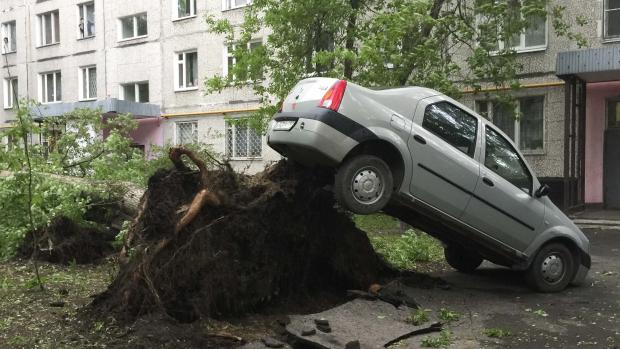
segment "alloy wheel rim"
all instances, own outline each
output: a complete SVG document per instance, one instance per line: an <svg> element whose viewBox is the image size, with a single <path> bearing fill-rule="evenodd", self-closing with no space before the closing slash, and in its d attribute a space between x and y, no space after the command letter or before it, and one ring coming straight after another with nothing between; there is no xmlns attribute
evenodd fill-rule
<svg viewBox="0 0 620 349"><path fill-rule="evenodd" d="M363 205L370 205L379 201L383 195L384 189L383 182L378 170L374 167L368 166L357 171L352 180L351 185L351 189L354 199Z"/></svg>

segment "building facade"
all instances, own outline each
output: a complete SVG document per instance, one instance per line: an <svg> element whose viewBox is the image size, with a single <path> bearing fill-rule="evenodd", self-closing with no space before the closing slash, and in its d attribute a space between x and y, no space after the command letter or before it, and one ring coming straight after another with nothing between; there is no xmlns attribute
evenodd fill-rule
<svg viewBox="0 0 620 349"><path fill-rule="evenodd" d="M205 14L228 19L234 24L243 20L243 8L252 0L160 0L131 2L116 0L3 0L0 4L0 29L3 37L0 76L3 107L0 111L0 127L6 127L13 120L16 95L40 101L39 116L59 115L78 107L101 107L104 115L114 113L132 113L141 125L133 134L135 142L149 153L151 145L176 144L199 142L210 144L214 150L229 157L237 168L254 172L281 157L265 145L265 139L242 125L230 123L229 119L242 118L256 109L260 103L250 89L228 89L216 94L205 94L203 78L226 73L234 59L228 55L226 38L208 32L204 19ZM620 158L614 155L620 110L620 75L614 63L620 64L620 0L591 0L586 7L583 0L565 0L560 2L565 8L569 25L587 38L589 49L579 50L575 41L555 35L550 19L533 19L531 27L512 43L522 67L521 82L524 88L517 91L484 90L478 93L465 91L463 102L495 123L512 138L543 181L553 185L553 198L567 207L585 204L600 204L610 207L620 207L613 198L620 197ZM516 110L509 110L495 102L493 95L507 92L517 97ZM267 31L256 34L251 45L259 45L267 38ZM576 24L580 16L589 20L583 27Z"/></svg>
<svg viewBox="0 0 620 349"><path fill-rule="evenodd" d="M264 138L247 128L227 121L232 118L242 118L257 108L259 103L250 90L229 89L219 94L206 95L203 86L203 78L226 73L228 64L235 64L227 56L227 44L224 38L207 32L204 16L208 14L236 22L241 20L248 0L159 0L155 1L53 0L3 0L0 4L0 28L3 38L1 71L3 106L0 110L0 127L8 127L15 118L14 108L17 97L37 100L41 106L34 111L36 118L63 114L79 107L100 107L104 116L115 113L132 113L140 125L132 135L137 146L143 147L148 155L151 145L182 144L196 141L211 145L215 151L230 157L235 167L253 172L281 157L266 146ZM265 37L258 34L253 43L260 44Z"/></svg>
<svg viewBox="0 0 620 349"><path fill-rule="evenodd" d="M532 25L516 42L514 48L523 67L520 78L523 88L517 91L486 89L479 93L465 92L463 102L490 119L512 138L543 182L552 185L552 199L566 208L575 208L590 204L603 206L607 208L620 208L620 157L614 156L616 147L611 145L610 140L620 139L620 134L614 132L616 118L620 118L620 74L613 64L620 64L620 2L612 0L596 0L590 1L568 0L561 3L566 9L566 16L572 29L583 35L587 39L588 47L580 50L577 43L566 37L558 37L552 28L551 19L533 21ZM517 98L516 110L508 110L494 102L493 94L508 93ZM579 16L588 20L582 27L577 23ZM591 76L590 72L598 72L596 77Z"/></svg>

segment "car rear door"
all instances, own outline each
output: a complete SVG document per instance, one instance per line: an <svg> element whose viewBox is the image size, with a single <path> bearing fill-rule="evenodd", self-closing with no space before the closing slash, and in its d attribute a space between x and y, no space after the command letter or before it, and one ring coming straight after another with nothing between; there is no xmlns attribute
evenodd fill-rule
<svg viewBox="0 0 620 349"><path fill-rule="evenodd" d="M466 223L480 230L486 234L519 251L524 251L539 232L542 227L545 211L544 203L533 195L533 176L521 156L510 142L498 131L490 125L484 125L484 149L481 163L480 178L473 195L462 219Z"/></svg>
<svg viewBox="0 0 620 349"><path fill-rule="evenodd" d="M410 188L411 194L418 199L455 218L460 217L469 201L477 183L480 164L476 159L479 154L479 120L454 103L446 101L444 97L430 97L420 101L417 108L411 135L408 142L413 163L412 178Z"/></svg>

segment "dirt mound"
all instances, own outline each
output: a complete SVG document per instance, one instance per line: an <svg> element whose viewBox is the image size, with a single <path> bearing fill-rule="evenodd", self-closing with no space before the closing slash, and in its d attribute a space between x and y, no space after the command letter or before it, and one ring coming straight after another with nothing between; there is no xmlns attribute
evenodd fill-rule
<svg viewBox="0 0 620 349"><path fill-rule="evenodd" d="M375 253L365 233L357 229L348 216L334 208L333 194L323 188L332 178L331 173L304 170L284 160L253 177L236 174L225 166L208 170L203 162L188 151L176 149L170 153L176 169L159 171L151 178L139 214L129 232L126 250L128 259L107 291L97 297L92 305L131 318L160 309L180 321L189 322L201 317L222 317L255 310L274 301L295 302L317 293L332 292L344 293L345 289L365 289L391 271ZM181 155L188 155L201 170L193 172L180 161Z"/></svg>
<svg viewBox="0 0 620 349"><path fill-rule="evenodd" d="M36 235L38 239L37 245L39 250L37 255L39 260L61 264L68 264L74 262L80 264L84 264L96 262L115 252L112 243L116 234L90 227L85 227L78 224L66 217L57 217L45 228L39 229L36 234L28 233L17 251L17 256L23 258L30 258L33 253L33 239Z"/></svg>

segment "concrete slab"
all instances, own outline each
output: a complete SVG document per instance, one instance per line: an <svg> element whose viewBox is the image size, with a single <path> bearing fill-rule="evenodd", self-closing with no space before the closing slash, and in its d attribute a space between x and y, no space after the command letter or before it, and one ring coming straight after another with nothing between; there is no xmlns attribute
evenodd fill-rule
<svg viewBox="0 0 620 349"><path fill-rule="evenodd" d="M412 331L421 330L429 327L432 321L421 326L414 326L404 321L410 316L413 309L405 306L395 307L391 304L380 301L374 301L357 299L318 314L306 315L291 315L291 322L286 328L289 333L305 343L320 348L330 349L334 348L343 349L351 342L359 341L359 347L371 349L382 348L389 342ZM327 320L331 329L330 334L318 330L315 335L303 336L302 331L309 328L316 328L315 320Z"/></svg>

